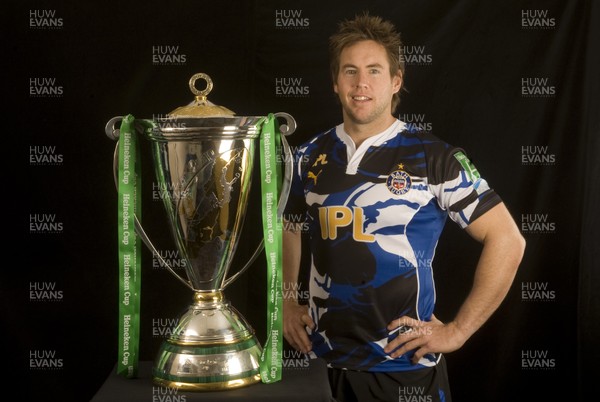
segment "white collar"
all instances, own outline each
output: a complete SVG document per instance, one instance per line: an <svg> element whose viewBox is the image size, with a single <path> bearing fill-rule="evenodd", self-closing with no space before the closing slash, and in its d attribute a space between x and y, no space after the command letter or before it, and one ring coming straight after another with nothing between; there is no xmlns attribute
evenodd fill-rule
<svg viewBox="0 0 600 402"><path fill-rule="evenodd" d="M376 146L381 144L393 137L405 127L405 123L397 119L384 131L369 137L362 142L357 149L353 139L344 131L343 123L337 126L335 132L339 139L346 145L347 155L347 160L348 164L346 170L346 174L356 174L359 164L367 150L372 146Z"/></svg>

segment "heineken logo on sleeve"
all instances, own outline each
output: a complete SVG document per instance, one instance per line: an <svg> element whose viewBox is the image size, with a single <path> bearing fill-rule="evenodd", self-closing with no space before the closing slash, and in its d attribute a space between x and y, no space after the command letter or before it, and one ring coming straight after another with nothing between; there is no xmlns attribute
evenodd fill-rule
<svg viewBox="0 0 600 402"><path fill-rule="evenodd" d="M460 151L453 155L461 165L470 181L473 182L477 181L481 177L477 169L464 153Z"/></svg>

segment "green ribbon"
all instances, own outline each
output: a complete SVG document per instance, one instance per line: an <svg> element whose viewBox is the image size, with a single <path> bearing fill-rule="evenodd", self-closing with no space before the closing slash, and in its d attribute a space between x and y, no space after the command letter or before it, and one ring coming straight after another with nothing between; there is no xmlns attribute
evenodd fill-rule
<svg viewBox="0 0 600 402"><path fill-rule="evenodd" d="M265 250L267 265L267 279L268 283L267 302L267 338L261 355L260 364L261 379L263 383L273 383L281 380L282 374L283 332L282 309L282 228L281 217L278 211L278 196L281 186L280 179L281 175L280 166L277 162L277 151L280 147L281 138L275 124L275 117L270 113L262 127L260 142L260 158L261 172L262 214Z"/></svg>
<svg viewBox="0 0 600 402"><path fill-rule="evenodd" d="M118 356L117 373L128 378L136 377L138 372L140 324L141 266L141 239L135 232L135 216L141 221L141 166L135 130L135 123L143 124L145 132L152 129L152 123L145 120L135 120L133 116L127 115L122 119L118 149L119 158L118 175L118 239L119 261L119 313ZM262 125L260 142L261 187L263 210L262 216L268 281L267 308L268 333L260 360L260 370L262 383L271 383L280 381L282 377L283 333L282 306L282 217L278 211L279 195L281 188L281 167L278 161L277 150L281 150L281 138L273 114L269 114Z"/></svg>
<svg viewBox="0 0 600 402"><path fill-rule="evenodd" d="M118 354L117 373L128 378L136 377L138 370L139 348L141 273L141 240L135 230L135 217L141 220L141 163L134 125L135 121L134 116L128 115L123 118L121 125L118 146L118 247L119 269L119 313Z"/></svg>

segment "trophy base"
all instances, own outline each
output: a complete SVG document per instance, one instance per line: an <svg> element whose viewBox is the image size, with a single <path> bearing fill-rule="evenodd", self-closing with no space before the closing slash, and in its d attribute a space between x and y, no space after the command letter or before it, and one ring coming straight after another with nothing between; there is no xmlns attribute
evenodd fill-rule
<svg viewBox="0 0 600 402"><path fill-rule="evenodd" d="M195 301L180 318L178 324L170 338L162 343L153 370L153 379L155 384L187 391L212 391L233 389L250 385L260 381L259 364L262 349L252 329L242 316L224 299L220 291L196 292Z"/></svg>

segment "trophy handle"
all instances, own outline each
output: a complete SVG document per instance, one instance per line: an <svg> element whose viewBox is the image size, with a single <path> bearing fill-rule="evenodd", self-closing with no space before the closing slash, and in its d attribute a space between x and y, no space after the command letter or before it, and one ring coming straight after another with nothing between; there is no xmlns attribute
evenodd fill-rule
<svg viewBox="0 0 600 402"><path fill-rule="evenodd" d="M173 270L166 260L162 257L147 235L136 215L134 213L135 230L145 244L156 258L178 279L185 285L193 291L195 290L189 281L186 280ZM116 126L116 124L123 120L123 116L118 116L113 118L106 124L105 131L106 135L110 138L117 141L117 142L113 156L113 173L115 184L118 190L118 142L120 134L120 130ZM136 131L143 131L136 127Z"/></svg>
<svg viewBox="0 0 600 402"><path fill-rule="evenodd" d="M278 219L282 216L287 202L290 190L293 173L293 156L289 145L285 137L294 133L297 126L295 119L289 114L283 112L274 113L275 118L284 118L287 123L279 125L279 129L282 135L281 137L281 141L284 153L285 168L281 191L278 204L277 213ZM264 239L262 239L253 254L243 267L237 272L235 274L224 280L222 289L224 289L234 281L251 266L261 253L264 247Z"/></svg>

